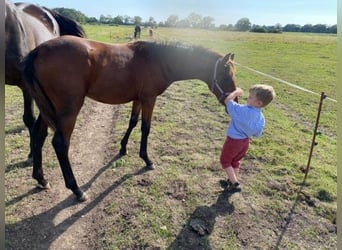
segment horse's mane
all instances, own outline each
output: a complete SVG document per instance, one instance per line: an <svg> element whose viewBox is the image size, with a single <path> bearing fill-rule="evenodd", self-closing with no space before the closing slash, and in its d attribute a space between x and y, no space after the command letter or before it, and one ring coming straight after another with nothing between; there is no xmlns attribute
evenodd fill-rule
<svg viewBox="0 0 342 250"><path fill-rule="evenodd" d="M136 51L147 56L160 58L164 56L179 56L177 55L185 56L190 54L194 55L195 54L205 58L210 58L214 56L219 58L220 54L202 46L194 45L181 42L156 42L138 41L134 43Z"/></svg>
<svg viewBox="0 0 342 250"><path fill-rule="evenodd" d="M64 35L72 35L80 37L86 37L85 31L84 30L82 26L72 19L66 16L62 15L51 9L49 9L45 7L42 7L47 11L51 13L51 14L56 20L59 25L60 29L60 32L61 36Z"/></svg>

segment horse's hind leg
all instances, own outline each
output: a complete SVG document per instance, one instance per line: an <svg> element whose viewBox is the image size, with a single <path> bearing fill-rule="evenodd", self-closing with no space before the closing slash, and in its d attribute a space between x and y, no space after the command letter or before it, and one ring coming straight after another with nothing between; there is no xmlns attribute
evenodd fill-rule
<svg viewBox="0 0 342 250"><path fill-rule="evenodd" d="M30 152L28 156L28 158L31 158L33 149L32 150L33 144L32 136L34 124L36 120L34 114L34 110L33 99L26 90L22 89L23 96L24 102L24 110L23 119L24 123L28 129L29 130L30 138Z"/></svg>
<svg viewBox="0 0 342 250"><path fill-rule="evenodd" d="M49 188L49 184L48 183L44 178L44 176L42 166L42 148L48 133L47 132L48 128L46 124L43 120L41 116L42 115L39 115L37 120L34 125L32 129L32 141L33 163L33 172L32 177L38 181L38 184L40 188Z"/></svg>
<svg viewBox="0 0 342 250"><path fill-rule="evenodd" d="M60 131L56 131L54 135L52 143L62 170L63 175L65 182L66 188L71 189L76 196L79 201L85 201L87 198L85 194L78 186L72 170L68 155L69 145L69 139L66 139L62 133Z"/></svg>
<svg viewBox="0 0 342 250"><path fill-rule="evenodd" d="M132 131L137 124L139 117L140 112L141 110L141 106L140 102L134 101L132 107L131 115L129 123L129 126L122 140L121 139L121 144L120 155L122 156L127 154L127 145L129 137Z"/></svg>
<svg viewBox="0 0 342 250"><path fill-rule="evenodd" d="M57 123L61 126L56 128L55 134L54 134L52 142L55 151L62 171L65 182L66 188L71 189L76 196L79 201L85 201L87 198L86 194L80 189L77 183L72 170L68 155L70 141L70 137L72 132L74 128L75 123L77 114L73 116L68 116L68 118L64 118Z"/></svg>

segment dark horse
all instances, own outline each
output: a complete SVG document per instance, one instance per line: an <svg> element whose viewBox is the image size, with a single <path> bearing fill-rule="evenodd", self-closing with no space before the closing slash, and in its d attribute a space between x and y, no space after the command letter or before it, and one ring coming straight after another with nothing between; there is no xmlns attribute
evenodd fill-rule
<svg viewBox="0 0 342 250"><path fill-rule="evenodd" d="M135 28L134 35L134 39L140 38L141 31L141 27L138 25L136 25Z"/></svg>
<svg viewBox="0 0 342 250"><path fill-rule="evenodd" d="M176 44L164 44L140 41L126 44L107 44L70 36L63 36L46 42L39 46L26 57L24 68L25 81L41 112L34 129L33 168L33 176L43 188L48 185L43 175L41 150L46 137L45 131L48 125L55 131L52 142L63 173L66 187L72 190L80 201L86 200L86 196L77 184L68 157L70 137L73 131L77 116L84 102L86 96L100 102L111 104L119 104L133 101L129 126L121 142L120 155L125 155L128 139L142 112L141 139L139 156L144 160L148 169L153 169L154 166L147 153L148 136L150 131L151 117L157 96L161 94L175 81L190 79L198 79L204 81L215 95L219 99L235 89L235 74L234 55L228 54L223 57L218 53L196 46L192 47L180 46Z"/></svg>
<svg viewBox="0 0 342 250"><path fill-rule="evenodd" d="M11 85L17 85L22 91L24 99L24 111L23 120L31 135L32 130L35 119L33 107L33 100L24 86L19 67L20 62L30 51L43 42L56 37L67 34L81 37L85 37L85 34L81 26L74 21L55 12L46 8L27 3L18 3L14 4L10 1L6 0L5 17L5 44L6 48L5 55L5 83ZM31 155L30 151L29 158Z"/></svg>

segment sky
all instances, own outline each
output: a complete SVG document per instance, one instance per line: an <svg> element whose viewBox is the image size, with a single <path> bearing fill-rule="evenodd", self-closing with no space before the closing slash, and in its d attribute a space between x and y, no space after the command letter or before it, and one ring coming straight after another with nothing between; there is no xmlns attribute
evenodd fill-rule
<svg viewBox="0 0 342 250"><path fill-rule="evenodd" d="M321 24L332 25L337 24L337 0L115 0L28 0L26 1L50 8L59 8L57 7L71 8L80 11L88 17L95 17L99 19L100 15L115 17L119 15L132 17L136 16L140 16L143 21L148 21L151 16L157 23L166 21L169 16L176 15L181 19L185 19L192 13L200 14L202 17L209 16L215 19L213 22L216 26L223 24L231 24L235 25L238 20L242 18L248 18L252 24L261 25L272 25L279 24L283 25L290 24L297 24L301 25L310 24Z"/></svg>

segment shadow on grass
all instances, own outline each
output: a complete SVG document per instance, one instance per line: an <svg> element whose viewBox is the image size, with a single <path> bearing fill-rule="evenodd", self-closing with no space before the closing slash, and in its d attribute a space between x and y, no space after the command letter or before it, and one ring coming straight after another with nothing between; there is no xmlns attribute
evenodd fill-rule
<svg viewBox="0 0 342 250"><path fill-rule="evenodd" d="M31 166L32 166L32 159L29 159L25 160L15 163L7 165L5 169L5 173L8 173L14 170L24 168Z"/></svg>
<svg viewBox="0 0 342 250"><path fill-rule="evenodd" d="M184 227L178 235L174 242L168 247L169 250L184 249L207 250L211 249L209 237L213 230L216 220L216 216L223 216L234 212L234 205L229 202L229 199L233 192L228 192L225 188L220 194L217 199L216 203L210 206L201 206L196 208L194 212L190 217ZM224 185L221 181L221 186L224 187Z"/></svg>
<svg viewBox="0 0 342 250"><path fill-rule="evenodd" d="M287 231L295 213L295 210L301 199L300 198L305 182L305 178L297 192L296 199L295 199L291 208L286 218L285 217L285 221L284 225L282 225L276 244L274 248L275 250L280 249L281 244L284 236Z"/></svg>
<svg viewBox="0 0 342 250"><path fill-rule="evenodd" d="M6 129L5 130L5 135L15 134L19 134L22 133L23 130L28 129L23 125L15 127L12 128Z"/></svg>
<svg viewBox="0 0 342 250"><path fill-rule="evenodd" d="M134 176L142 174L148 170L143 168L131 174L126 174L116 181L94 199L90 201L86 201L87 205L79 211L73 214L58 225L55 225L54 220L60 211L64 209L79 204L77 203L73 194L49 210L42 213L23 220L16 223L10 224L5 226L6 249L49 249L52 243L79 219L88 213L100 203L103 199L126 181ZM94 181L116 161L122 157L116 155L112 160L100 169L89 182L82 186L82 190L88 190ZM33 194L39 192L36 188L19 197L17 197L7 202L6 205L12 205Z"/></svg>

